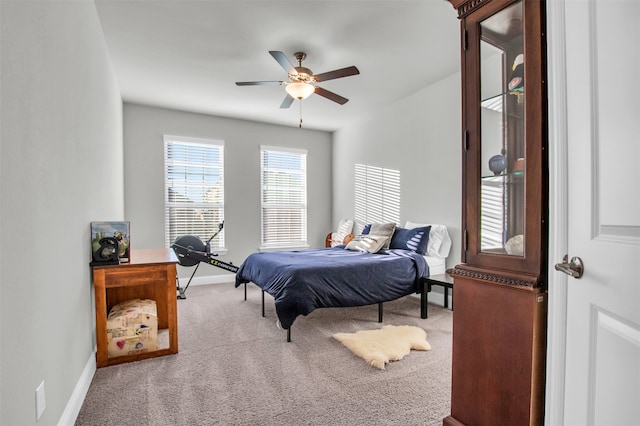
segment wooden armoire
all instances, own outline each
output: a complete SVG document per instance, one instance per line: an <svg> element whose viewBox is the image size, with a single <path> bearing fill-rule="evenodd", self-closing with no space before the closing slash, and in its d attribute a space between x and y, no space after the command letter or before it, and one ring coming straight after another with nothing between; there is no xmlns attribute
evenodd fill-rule
<svg viewBox="0 0 640 426"><path fill-rule="evenodd" d="M453 277L456 302L453 324L451 415L443 420L444 425L542 425L544 417L547 300L548 192L545 0L449 0L458 13L461 26L462 112L462 263L446 271Z"/></svg>

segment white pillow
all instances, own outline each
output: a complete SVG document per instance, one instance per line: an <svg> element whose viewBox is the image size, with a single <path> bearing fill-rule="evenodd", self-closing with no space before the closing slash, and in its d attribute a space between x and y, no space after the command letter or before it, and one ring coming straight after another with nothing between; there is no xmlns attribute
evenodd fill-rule
<svg viewBox="0 0 640 426"><path fill-rule="evenodd" d="M339 224L337 231L331 234L331 248L338 245L343 244L344 238L351 233L353 228L354 222L351 220L346 219L342 219Z"/></svg>
<svg viewBox="0 0 640 426"><path fill-rule="evenodd" d="M352 241L347 244L345 248L349 250L365 252L373 253L377 253L389 239L387 236L373 235L369 234L365 234L356 236Z"/></svg>
<svg viewBox="0 0 640 426"><path fill-rule="evenodd" d="M410 229L427 226L431 226L427 248L426 255L442 258L448 258L452 243L446 227L445 225L435 224L423 224L407 221L404 228Z"/></svg>

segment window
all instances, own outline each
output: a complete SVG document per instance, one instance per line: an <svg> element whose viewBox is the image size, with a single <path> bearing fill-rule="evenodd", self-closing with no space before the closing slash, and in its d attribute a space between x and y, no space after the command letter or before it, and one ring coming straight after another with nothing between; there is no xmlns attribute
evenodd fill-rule
<svg viewBox="0 0 640 426"><path fill-rule="evenodd" d="M399 223L400 217L400 171L371 166L360 164L355 164L355 218L358 223L386 223L390 222Z"/></svg>
<svg viewBox="0 0 640 426"><path fill-rule="evenodd" d="M204 242L211 238L224 220L224 142L220 141L171 136L164 136L165 158L165 245L170 246L177 237L185 235L196 235ZM224 230L211 243L211 250L224 248Z"/></svg>
<svg viewBox="0 0 640 426"><path fill-rule="evenodd" d="M497 177L489 177L483 178L481 186L481 194L482 206L480 218L481 238L481 249L483 251L498 247L503 247L505 242L503 232L507 227L506 219L507 215L505 214L507 203L505 191L503 189L504 181L504 177L499 176Z"/></svg>
<svg viewBox="0 0 640 426"><path fill-rule="evenodd" d="M261 146L261 190L262 244L262 248L279 247L301 247L307 245L307 205L306 182L306 151L283 148Z"/></svg>

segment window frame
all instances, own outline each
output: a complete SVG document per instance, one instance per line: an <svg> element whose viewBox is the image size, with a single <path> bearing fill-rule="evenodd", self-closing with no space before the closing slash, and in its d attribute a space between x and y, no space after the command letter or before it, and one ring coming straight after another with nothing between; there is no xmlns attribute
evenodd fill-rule
<svg viewBox="0 0 640 426"><path fill-rule="evenodd" d="M224 183L225 177L224 150L225 144L223 140L172 135L163 135L164 212L164 235L165 243L169 248L177 237L188 235L197 235L205 244L217 232L219 223L224 221L225 213L225 187ZM170 179L169 175L171 166L204 167L208 169L217 169L218 182L222 180L217 187L205 185L205 172L203 168L202 186L194 184L187 179L177 182L194 189L201 188L201 194L204 198L207 189L217 189L220 194L216 194L216 200L209 202L202 201L196 202L182 202L170 201L169 196L170 188L175 187L175 179ZM172 234L170 220L172 208L200 209L218 210L217 221L202 225L202 232L189 232ZM201 162L185 161L170 159L168 150L170 144L178 144L195 147L201 147L202 151L213 148L219 151L215 154L220 160L206 165ZM224 227L217 236L210 243L211 251L221 254L227 253Z"/></svg>
<svg viewBox="0 0 640 426"><path fill-rule="evenodd" d="M271 146L267 145L260 145L260 192L261 240L260 250L264 251L297 248L308 248L308 190L307 185L308 179L307 172L308 170L307 165L308 151L304 149ZM301 164L300 170L295 174L299 174L301 186L294 188L302 192L299 196L302 202L296 203L280 203L266 202L265 199L268 194L266 192L265 176L268 171L265 167L265 154L270 152L276 154L291 154L300 156ZM269 239L264 236L273 231L264 228L269 223L265 223L265 209L273 209L278 208L291 209L300 207L300 226L296 231L300 234L300 239L280 240Z"/></svg>
<svg viewBox="0 0 640 426"><path fill-rule="evenodd" d="M358 163L354 167L354 218L359 227L372 223L400 223L401 193L401 170L390 169Z"/></svg>

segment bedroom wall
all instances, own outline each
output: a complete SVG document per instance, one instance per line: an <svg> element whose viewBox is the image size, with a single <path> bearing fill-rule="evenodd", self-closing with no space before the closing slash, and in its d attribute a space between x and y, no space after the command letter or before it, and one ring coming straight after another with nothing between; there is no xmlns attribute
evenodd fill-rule
<svg viewBox="0 0 640 426"><path fill-rule="evenodd" d="M46 408L37 425L71 424L84 394L77 386L83 377L89 382L95 368L93 295L90 274L90 221L124 218L122 140L122 104L94 4L89 1L4 1L0 2L1 83L0 220L0 362L0 425L36 425L35 389L44 379Z"/></svg>
<svg viewBox="0 0 640 426"><path fill-rule="evenodd" d="M461 117L461 94L460 73L458 72L392 104L334 133L333 144L333 224L335 228L342 217L353 218L355 213L354 198L354 164L358 163L398 170L401 174L401 226L408 220L414 222L443 224L447 226L453 243L446 267L452 267L460 262L461 192L461 146L460 139Z"/></svg>
<svg viewBox="0 0 640 426"><path fill-rule="evenodd" d="M152 248L164 246L164 181L163 134L225 140L225 239L228 253L218 256L220 260L240 265L248 255L258 250L261 242L260 173L260 144L307 149L308 189L308 240L311 247L324 246L325 238L331 227L331 133L281 126L126 103L124 107L124 144L125 216L131 223L132 248ZM222 269L206 265L200 267L193 284L199 284L232 281L234 275ZM194 268L178 267L178 274L186 281Z"/></svg>

